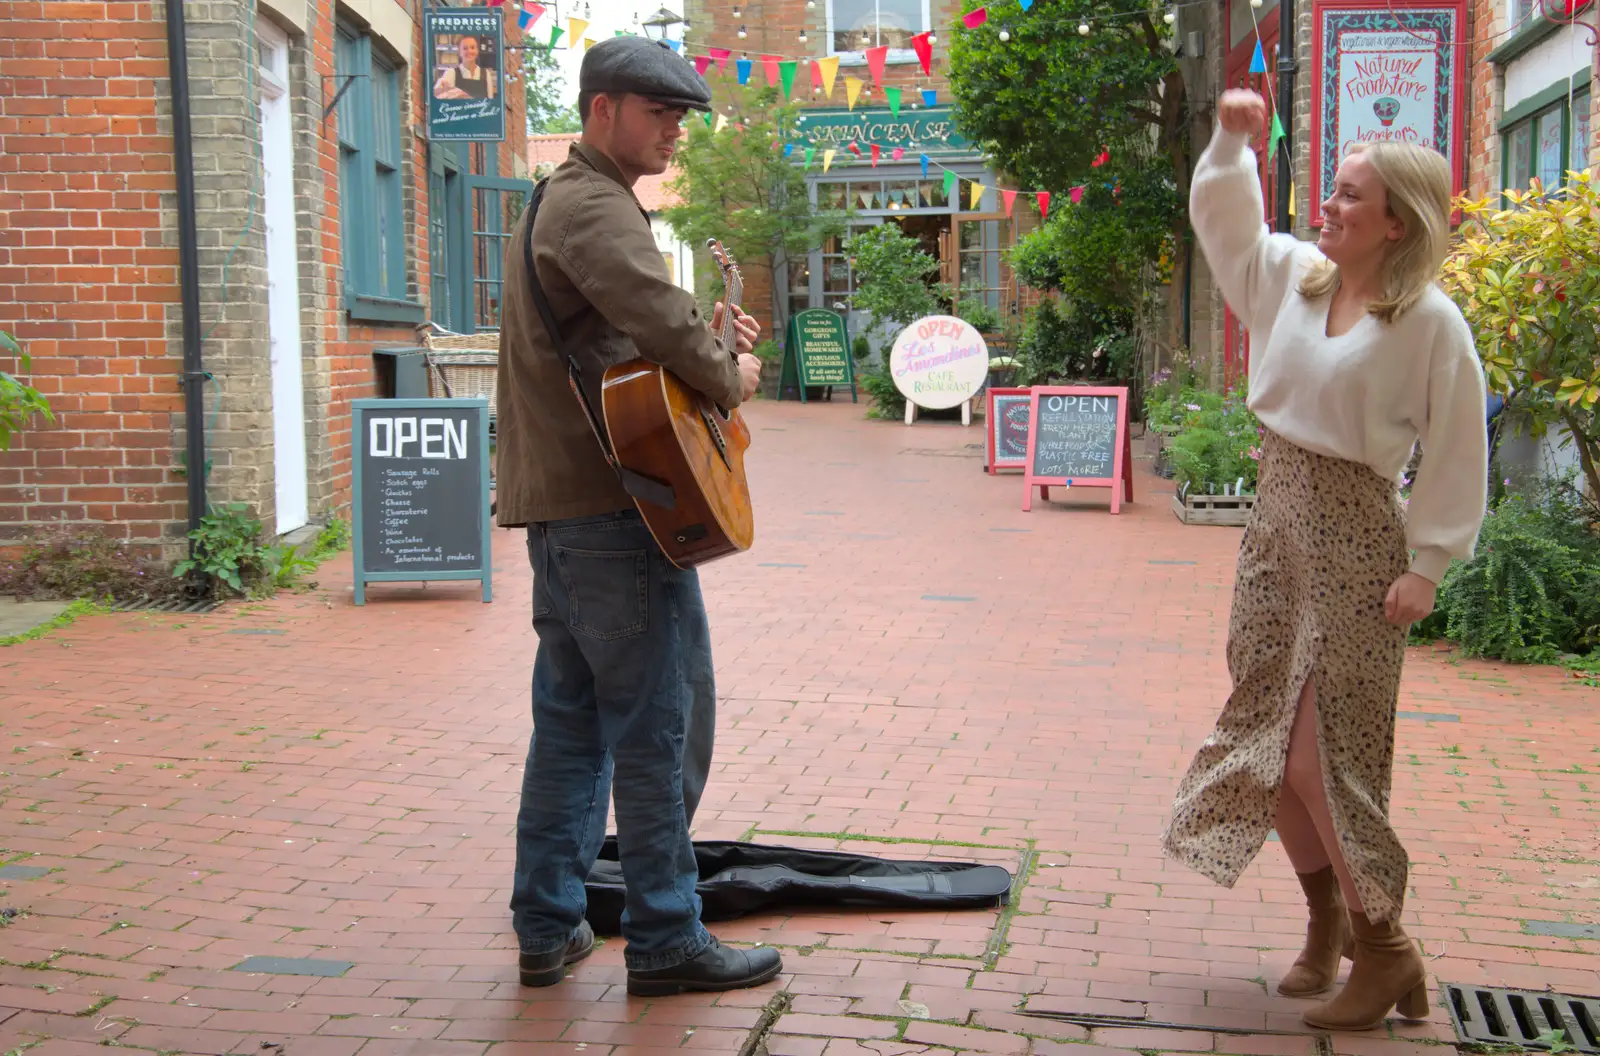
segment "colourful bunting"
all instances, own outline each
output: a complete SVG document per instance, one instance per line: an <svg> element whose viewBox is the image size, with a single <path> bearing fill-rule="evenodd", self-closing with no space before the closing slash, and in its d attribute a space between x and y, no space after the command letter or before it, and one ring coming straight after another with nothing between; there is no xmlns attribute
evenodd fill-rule
<svg viewBox="0 0 1600 1056"><path fill-rule="evenodd" d="M865 56L874 81L881 87L883 85L888 49L887 44L865 49Z"/></svg>
<svg viewBox="0 0 1600 1056"><path fill-rule="evenodd" d="M937 89L925 88L921 90L924 105L931 108L935 106L937 102Z"/></svg>
<svg viewBox="0 0 1600 1056"><path fill-rule="evenodd" d="M943 183L944 195L947 201L953 199L953 192L958 181L957 174L953 171L949 170L945 170Z"/></svg>
<svg viewBox="0 0 1600 1056"><path fill-rule="evenodd" d="M552 26L549 45L549 48L553 50L564 31L558 26Z"/></svg>
<svg viewBox="0 0 1600 1056"><path fill-rule="evenodd" d="M535 20L535 16L524 10L518 13L518 26L525 36Z"/></svg>
<svg viewBox="0 0 1600 1056"><path fill-rule="evenodd" d="M875 143L870 146L871 153L872 167L877 167L880 157L881 147Z"/></svg>
<svg viewBox="0 0 1600 1056"><path fill-rule="evenodd" d="M1070 193L1070 201L1074 204L1078 204L1081 200L1085 189L1082 185L1071 188Z"/></svg>
<svg viewBox="0 0 1600 1056"><path fill-rule="evenodd" d="M780 87L779 57L771 55L762 55L762 63L768 86L775 88Z"/></svg>
<svg viewBox="0 0 1600 1056"><path fill-rule="evenodd" d="M780 79L785 98L792 98L798 62L794 60L790 60L779 63Z"/></svg>
<svg viewBox="0 0 1600 1056"><path fill-rule="evenodd" d="M1091 163L1091 168L1098 168L1110 161L1109 149L1105 148Z"/></svg>
<svg viewBox="0 0 1600 1056"><path fill-rule="evenodd" d="M1267 68L1260 38L1258 36L1250 63L1249 70L1250 74L1264 74L1267 70Z"/></svg>
<svg viewBox="0 0 1600 1056"><path fill-rule="evenodd" d="M805 168L809 169L814 159L816 151L815 147L807 147L805 151Z"/></svg>
<svg viewBox="0 0 1600 1056"><path fill-rule="evenodd" d="M746 59L740 59L736 61L737 77L739 85L747 85L749 82L753 66L752 60Z"/></svg>
<svg viewBox="0 0 1600 1056"><path fill-rule="evenodd" d="M573 17L568 19L568 37L570 41L576 42L581 40L589 25L587 20Z"/></svg>
<svg viewBox="0 0 1600 1056"><path fill-rule="evenodd" d="M885 93L892 115L897 118L900 114L902 95L902 89L899 87L886 87Z"/></svg>
<svg viewBox="0 0 1600 1056"><path fill-rule="evenodd" d="M847 109L853 110L858 100L865 82L855 77L845 76L845 82L847 101Z"/></svg>
<svg viewBox="0 0 1600 1056"><path fill-rule="evenodd" d="M829 149L824 152L823 161L823 172L827 174L837 151Z"/></svg>
<svg viewBox="0 0 1600 1056"><path fill-rule="evenodd" d="M833 90L839 67L840 57L835 55L824 59L816 60L816 65L819 69L821 74L821 81L824 96L830 98Z"/></svg>
<svg viewBox="0 0 1600 1056"><path fill-rule="evenodd" d="M1037 192L1036 196L1040 210L1042 218L1047 218L1049 205L1051 197L1050 192Z"/></svg>
<svg viewBox="0 0 1600 1056"><path fill-rule="evenodd" d="M969 29L975 29L986 23L988 17L986 8L980 7L966 14L963 18L964 25Z"/></svg>
<svg viewBox="0 0 1600 1056"><path fill-rule="evenodd" d="M666 43L676 53L681 53L681 41L674 39L669 39Z"/></svg>
<svg viewBox="0 0 1600 1056"><path fill-rule="evenodd" d="M1289 187L1288 206L1288 215L1292 218L1296 218L1296 194L1295 185L1292 180Z"/></svg>
<svg viewBox="0 0 1600 1056"><path fill-rule="evenodd" d="M725 48L713 47L708 49L709 56L716 62L719 71L725 70L728 61L731 56L731 51Z"/></svg>
<svg viewBox="0 0 1600 1056"><path fill-rule="evenodd" d="M1274 111L1270 135L1268 161L1273 160L1279 141L1286 138L1286 133L1278 115Z"/></svg>
<svg viewBox="0 0 1600 1056"><path fill-rule="evenodd" d="M895 147L892 152L891 157L893 161L899 161L903 159L905 152L903 148L899 147Z"/></svg>
<svg viewBox="0 0 1600 1056"><path fill-rule="evenodd" d="M783 153L786 158L791 156L794 149L794 144L790 143L783 144Z"/></svg>
<svg viewBox="0 0 1600 1056"><path fill-rule="evenodd" d="M705 125L708 130L712 129L712 116L708 111L701 114L705 124Z"/></svg>
<svg viewBox="0 0 1600 1056"><path fill-rule="evenodd" d="M820 89L822 86L822 73L820 65L817 61L813 60L808 63L811 73L811 82L814 88Z"/></svg>
<svg viewBox="0 0 1600 1056"><path fill-rule="evenodd" d="M703 77L710 65L711 59L709 55L701 55L694 58L694 65L697 73Z"/></svg>
<svg viewBox="0 0 1600 1056"><path fill-rule="evenodd" d="M1025 12L1030 11L1033 4L1033 0L1019 0L1024 11Z"/></svg>
<svg viewBox="0 0 1600 1056"><path fill-rule="evenodd" d="M724 114L718 114L716 120L714 128L714 133L719 133L728 125L728 117Z"/></svg>
<svg viewBox="0 0 1600 1056"><path fill-rule="evenodd" d="M981 184L973 183L970 195L970 202L969 209L975 212L979 208L985 188Z"/></svg>
<svg viewBox="0 0 1600 1056"><path fill-rule="evenodd" d="M546 8L543 4L535 2L532 0L523 0L521 6L522 12L530 16L535 21L541 18L546 13Z"/></svg>
<svg viewBox="0 0 1600 1056"><path fill-rule="evenodd" d="M489 0L489 6L497 7L502 5L505 0Z"/></svg>
<svg viewBox="0 0 1600 1056"><path fill-rule="evenodd" d="M1004 211L1007 218L1011 217L1018 192L1014 190L1002 190L1001 195L1004 207Z"/></svg>
<svg viewBox="0 0 1600 1056"><path fill-rule="evenodd" d="M584 36L582 43L582 47L585 52L597 42L590 37Z"/></svg>
<svg viewBox="0 0 1600 1056"><path fill-rule="evenodd" d="M929 174L929 157L925 154L919 155L921 170L922 178L927 178Z"/></svg>
<svg viewBox="0 0 1600 1056"><path fill-rule="evenodd" d="M846 144L846 148L854 154L858 158L862 157L862 153L858 145L854 140Z"/></svg>
<svg viewBox="0 0 1600 1056"><path fill-rule="evenodd" d="M923 70L924 75L931 76L932 45L930 32L922 32L911 37L911 43Z"/></svg>

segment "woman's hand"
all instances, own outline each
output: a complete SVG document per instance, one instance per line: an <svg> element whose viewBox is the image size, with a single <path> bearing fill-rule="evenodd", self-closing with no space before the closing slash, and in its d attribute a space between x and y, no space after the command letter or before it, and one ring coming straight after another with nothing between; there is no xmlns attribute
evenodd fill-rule
<svg viewBox="0 0 1600 1056"><path fill-rule="evenodd" d="M1393 583L1384 601L1385 619L1397 626L1405 626L1427 617L1434 610L1437 586L1431 581L1415 572L1407 572Z"/></svg>
<svg viewBox="0 0 1600 1056"><path fill-rule="evenodd" d="M1223 129L1231 133L1248 135L1259 133L1264 129L1267 116L1267 104L1260 94L1250 90L1230 89L1222 94L1218 102L1218 121Z"/></svg>

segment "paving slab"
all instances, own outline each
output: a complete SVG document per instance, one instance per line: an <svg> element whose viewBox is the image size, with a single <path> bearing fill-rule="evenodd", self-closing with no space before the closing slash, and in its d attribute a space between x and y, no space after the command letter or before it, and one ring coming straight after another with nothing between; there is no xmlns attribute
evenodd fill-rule
<svg viewBox="0 0 1600 1056"><path fill-rule="evenodd" d="M0 639L24 634L53 620L68 608L69 602L47 601L20 601L12 597L0 596Z"/></svg>
<svg viewBox="0 0 1600 1056"><path fill-rule="evenodd" d="M106 1039L142 1051L640 1056L667 1050L785 1054L1218 1052L1271 1056L1423 1056L1455 1039L1448 1017L1323 1039L1299 1025L1300 1003L1272 991L1304 934L1299 892L1278 843L1269 843L1231 892L1163 859L1156 842L1182 768L1209 731L1228 689L1224 644L1238 529L1180 525L1170 511L1171 484L1139 471L1134 503L1112 517L1100 489L1058 489L1024 514L1020 476L983 473L981 426L867 422L860 405L760 403L750 409L756 548L704 569L720 696L717 762L695 835L896 856L993 861L1019 874L1011 907L949 914L821 909L715 925L727 941L782 946L787 972L761 990L654 1000L627 997L619 941L609 941L557 988L520 989L507 907L514 817L529 724L530 590L521 532L495 532L496 601L484 606L472 584L372 584L366 607L353 606L347 557L323 565L320 589L202 615L94 614L43 640L0 650L0 867L0 906L19 911L0 925L0 1052L45 1041L63 1053ZM1457 660L1445 649L1412 649L1402 687L1392 814L1415 862L1405 925L1422 942L1435 981L1600 994L1600 693L1559 671Z"/></svg>

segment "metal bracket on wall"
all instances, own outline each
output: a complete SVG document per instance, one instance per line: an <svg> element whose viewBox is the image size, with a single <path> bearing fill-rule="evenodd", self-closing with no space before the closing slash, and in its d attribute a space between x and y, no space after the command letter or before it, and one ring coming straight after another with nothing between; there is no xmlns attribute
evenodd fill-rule
<svg viewBox="0 0 1600 1056"><path fill-rule="evenodd" d="M346 92L350 89L355 79L369 77L370 75L362 73L356 74L334 75L334 79L342 79L343 83L338 89L331 101L326 104L322 116L324 123L333 111ZM323 94L326 95L326 83L328 78L324 75L324 85Z"/></svg>

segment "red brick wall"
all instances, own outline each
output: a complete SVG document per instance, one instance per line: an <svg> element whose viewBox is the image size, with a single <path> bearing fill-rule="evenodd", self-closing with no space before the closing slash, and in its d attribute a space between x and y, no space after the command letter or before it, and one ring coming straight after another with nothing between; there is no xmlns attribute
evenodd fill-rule
<svg viewBox="0 0 1600 1056"><path fill-rule="evenodd" d="M1473 43L1468 59L1466 154L1466 193L1473 198L1481 198L1498 190L1500 185L1500 164L1499 137L1496 126L1501 108L1501 91L1496 68L1486 58L1504 38L1499 35L1503 28L1503 0L1471 0L1468 23Z"/></svg>
<svg viewBox="0 0 1600 1056"><path fill-rule="evenodd" d="M58 424L26 431L0 459L0 539L15 537L19 522L64 519L115 522L117 535L151 540L183 509L183 484L170 470L171 416L181 408L175 363L168 357L164 323L167 305L177 301L177 253L160 230L159 194L172 188L170 141L157 135L155 78L165 76L164 28L146 3L49 3L0 0L0 327L11 331L33 356L34 384L50 399Z"/></svg>

